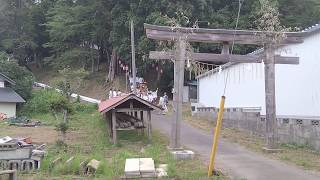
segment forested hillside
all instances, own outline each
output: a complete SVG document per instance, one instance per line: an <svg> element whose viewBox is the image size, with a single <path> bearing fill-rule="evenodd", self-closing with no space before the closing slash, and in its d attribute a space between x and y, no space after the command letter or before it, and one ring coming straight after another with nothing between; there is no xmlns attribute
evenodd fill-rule
<svg viewBox="0 0 320 180"><path fill-rule="evenodd" d="M136 56L137 61L138 75L143 76L150 72L159 71L152 74L162 87L167 87L172 79L172 66L170 62L161 63L148 60L148 50L160 49L164 45L155 43L146 38L143 27L143 23L162 25L171 25L175 23L190 27L196 25L200 27L234 29L238 8L238 0L137 0L133 1L123 0L0 0L0 50L9 59L17 61L20 66L30 67L31 64L36 64L37 68L60 70L69 67L76 69L82 68L86 71L93 73L101 70L105 75L105 81L111 81L118 72L108 73L110 68L115 68L120 60L122 64L130 65L131 54L129 24L130 20L134 20L135 26ZM316 23L320 21L320 0L272 0L278 9L282 25L296 31ZM239 23L239 29L257 29L256 18L261 7L260 3L267 0L242 0L242 6ZM211 52L220 51L220 47L213 44L200 45L192 44L196 50L202 52ZM235 50L241 53L252 51L255 47L237 48Z"/></svg>

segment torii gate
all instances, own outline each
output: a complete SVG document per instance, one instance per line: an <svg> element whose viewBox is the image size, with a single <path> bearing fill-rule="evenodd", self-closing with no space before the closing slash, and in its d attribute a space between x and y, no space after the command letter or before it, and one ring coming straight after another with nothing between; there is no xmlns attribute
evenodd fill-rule
<svg viewBox="0 0 320 180"><path fill-rule="evenodd" d="M271 149L277 148L277 131L275 93L275 64L299 64L299 57L286 57L275 55L275 48L272 44L271 40L262 39L261 36L271 32L255 31L235 30L214 29L174 27L144 24L147 37L156 40L176 41L176 52L167 52L151 51L149 55L149 59L174 59L174 90L173 95L174 117L172 122L170 143L169 147L173 149L178 149L181 147L180 138L180 124L182 116L182 91L184 79L184 69L186 57L186 42L223 43L223 48L221 54L201 53L192 53L191 56L192 60L197 61L202 61L218 63L225 63L229 62L236 63L260 63L263 61L265 64L265 91L266 113L266 134L267 144L266 148ZM257 45L266 44L263 55L230 55L229 50L230 44L234 42L236 44L246 44ZM280 43L279 45L298 43L303 43L303 33L287 32L283 34L286 36Z"/></svg>

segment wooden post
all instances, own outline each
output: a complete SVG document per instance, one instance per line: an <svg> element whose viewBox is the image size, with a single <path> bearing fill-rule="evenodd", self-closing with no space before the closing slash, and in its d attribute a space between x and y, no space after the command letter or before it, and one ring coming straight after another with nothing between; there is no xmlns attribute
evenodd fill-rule
<svg viewBox="0 0 320 180"><path fill-rule="evenodd" d="M117 138L116 123L116 112L114 111L112 111L112 132L113 144L117 144Z"/></svg>
<svg viewBox="0 0 320 180"><path fill-rule="evenodd" d="M170 148L175 149L181 148L180 135L181 124L182 112L182 103L184 76L184 70L186 55L186 41L183 39L181 37L177 43L176 58L174 62L174 89L173 96L174 114L172 124L170 143Z"/></svg>
<svg viewBox="0 0 320 180"><path fill-rule="evenodd" d="M143 122L144 121L143 112L144 111L140 111L140 118L142 121Z"/></svg>
<svg viewBox="0 0 320 180"><path fill-rule="evenodd" d="M143 116L144 112L145 111L140 111L140 117L142 124L143 122L143 127L145 127L145 123L146 125L144 118L144 114ZM145 131L143 130L146 128L142 128L142 132L143 136Z"/></svg>
<svg viewBox="0 0 320 180"><path fill-rule="evenodd" d="M265 87L266 119L266 137L267 143L266 148L271 149L276 149L277 147L277 127L276 112L275 91L275 54L275 50L274 49L271 45L266 47L266 51L265 74Z"/></svg>
<svg viewBox="0 0 320 180"><path fill-rule="evenodd" d="M148 110L147 113L147 124L148 136L148 140L150 144L152 141L152 131L151 116L151 110Z"/></svg>
<svg viewBox="0 0 320 180"><path fill-rule="evenodd" d="M229 49L230 47L228 42L223 42L223 47L221 53L222 54L230 54Z"/></svg>
<svg viewBox="0 0 320 180"><path fill-rule="evenodd" d="M135 53L134 38L134 31L133 20L131 20L131 41L132 57L132 68L133 84L133 93L136 94L136 72L135 57Z"/></svg>

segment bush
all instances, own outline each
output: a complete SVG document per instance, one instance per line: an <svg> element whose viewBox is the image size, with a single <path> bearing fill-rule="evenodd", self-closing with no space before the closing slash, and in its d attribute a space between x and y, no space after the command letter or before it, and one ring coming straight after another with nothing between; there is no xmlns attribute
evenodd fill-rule
<svg viewBox="0 0 320 180"><path fill-rule="evenodd" d="M28 101L27 102L22 109L22 114L29 115L41 113L51 113L52 104L55 104L55 102L67 101L66 98L59 93L53 90L47 89L43 90L41 90L35 91L33 92L30 100Z"/></svg>
<svg viewBox="0 0 320 180"><path fill-rule="evenodd" d="M74 110L78 112L81 112L90 113L96 110L97 110L97 106L93 104L77 103L75 103L74 106Z"/></svg>
<svg viewBox="0 0 320 180"><path fill-rule="evenodd" d="M12 59L11 58L8 62L8 55L4 53L0 52L0 72L4 74L16 82L16 85L11 87L18 93L18 94L26 100L28 100L30 97L32 89L32 85L34 81L34 78L32 73L24 67L19 65L16 60Z"/></svg>

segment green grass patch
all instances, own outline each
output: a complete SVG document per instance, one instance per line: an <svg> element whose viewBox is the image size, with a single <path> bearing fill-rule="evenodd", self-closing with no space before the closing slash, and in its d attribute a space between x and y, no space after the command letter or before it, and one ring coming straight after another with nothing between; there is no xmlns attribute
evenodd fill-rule
<svg viewBox="0 0 320 180"><path fill-rule="evenodd" d="M118 131L118 137L119 143L116 147L110 143L109 140L106 122L96 110L96 106L84 104L73 104L74 113L70 114L69 124L69 128L67 132L67 137L66 146L57 144L52 144L47 148L47 152L41 166L41 170L36 175L37 178L50 179L56 178L61 179L69 179L75 176L86 179L117 179L124 175L125 158L153 158L157 167L160 164L168 164L168 173L171 178L176 179L206 179L206 168L202 161L196 158L194 160L180 161L173 160L171 155L167 148L167 138L157 131L153 131L152 144L148 144L148 139L145 131L144 135L141 131L134 130L130 131ZM95 159L101 162L101 165L94 176L82 176L80 164L82 161ZM52 126L57 123L52 115L47 113L41 114L31 114L33 119L40 119ZM51 162L61 156L61 162L52 167ZM75 157L68 165L66 162L71 157ZM35 177L35 175L30 175L30 177ZM215 177L211 179L217 179Z"/></svg>

